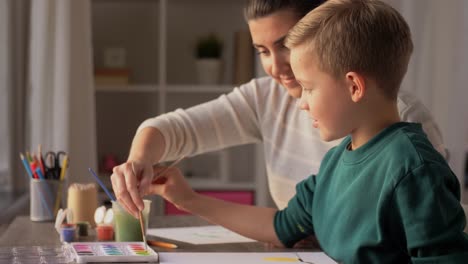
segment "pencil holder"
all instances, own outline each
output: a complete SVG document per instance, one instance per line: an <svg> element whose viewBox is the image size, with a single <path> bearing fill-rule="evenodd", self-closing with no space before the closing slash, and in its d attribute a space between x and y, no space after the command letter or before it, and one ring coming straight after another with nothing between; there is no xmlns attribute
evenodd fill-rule
<svg viewBox="0 0 468 264"><path fill-rule="evenodd" d="M55 216L55 205L57 201L58 195L59 185L59 181L55 180L46 180L30 179L30 219L33 221L50 221L54 220ZM60 206L61 201L58 201Z"/></svg>

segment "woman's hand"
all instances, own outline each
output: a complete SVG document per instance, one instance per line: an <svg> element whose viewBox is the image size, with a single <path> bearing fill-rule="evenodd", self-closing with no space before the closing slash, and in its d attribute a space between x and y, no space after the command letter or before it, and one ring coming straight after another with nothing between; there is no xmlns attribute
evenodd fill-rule
<svg viewBox="0 0 468 264"><path fill-rule="evenodd" d="M185 179L181 172L178 168L170 167L155 167L153 173L154 171L154 177L152 182L149 186L149 193L158 195L168 201L172 203L179 209L184 210L185 205L189 202L192 201L196 194ZM160 174L162 172L165 174Z"/></svg>
<svg viewBox="0 0 468 264"><path fill-rule="evenodd" d="M111 176L112 187L119 203L130 213L134 216L138 218L138 212L144 209L144 204L142 198L144 196L149 192L148 188L151 182L153 175L153 171L152 164L147 162L133 161L130 160L113 168L113 173Z"/></svg>

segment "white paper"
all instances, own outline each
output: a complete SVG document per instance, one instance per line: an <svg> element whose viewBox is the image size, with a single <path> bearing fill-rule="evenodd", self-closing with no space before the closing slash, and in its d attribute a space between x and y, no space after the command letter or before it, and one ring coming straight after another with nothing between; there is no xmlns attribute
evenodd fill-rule
<svg viewBox="0 0 468 264"><path fill-rule="evenodd" d="M238 263L247 264L256 264L260 263L271 264L293 263L302 264L297 258L296 252L278 252L246 253L198 253L166 252L159 252L160 260L160 264L173 264L177 263L192 264L240 264ZM305 262L317 264L338 264L325 254L321 252L298 252L301 259Z"/></svg>
<svg viewBox="0 0 468 264"><path fill-rule="evenodd" d="M198 245L203 244L210 244L233 243L237 243L254 242L255 240L250 239L233 232L223 227L214 225L208 226L190 227L168 228L158 228L148 229L146 234L170 239Z"/></svg>

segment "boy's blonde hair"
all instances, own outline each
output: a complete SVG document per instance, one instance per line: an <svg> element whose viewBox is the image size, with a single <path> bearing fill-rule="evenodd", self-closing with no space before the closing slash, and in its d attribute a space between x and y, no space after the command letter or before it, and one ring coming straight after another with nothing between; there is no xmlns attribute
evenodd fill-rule
<svg viewBox="0 0 468 264"><path fill-rule="evenodd" d="M290 49L301 44L305 44L312 48L318 59L318 64L321 70L330 74L339 80L348 72L353 71L363 74L367 77L373 79L388 98L396 99L399 88L406 71L413 48L409 27L402 16L389 5L377 0L329 0L309 13L303 18L290 30L284 43Z"/></svg>

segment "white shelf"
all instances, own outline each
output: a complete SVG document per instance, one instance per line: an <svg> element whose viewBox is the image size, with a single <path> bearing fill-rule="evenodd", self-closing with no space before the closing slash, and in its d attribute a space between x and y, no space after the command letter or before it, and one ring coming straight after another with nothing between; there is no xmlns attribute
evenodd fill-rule
<svg viewBox="0 0 468 264"><path fill-rule="evenodd" d="M189 178L188 181L192 188L196 189L205 190L250 190L255 191L255 187L254 183L250 182L226 182L215 179L203 179Z"/></svg>
<svg viewBox="0 0 468 264"><path fill-rule="evenodd" d="M98 126L98 153L101 157L110 153L116 155L120 161L125 159L137 126L145 119L180 108L185 109L217 98L223 94L230 93L237 85L229 83L235 82L235 68L236 33L249 31L242 14L245 1L220 0L205 0L201 1L177 0L92 0L94 61L96 69L109 67L104 63L105 51L109 48L123 48L126 52L126 67L130 72L128 84L95 85L97 122ZM257 169L257 157L250 146L241 146L213 153L214 157L207 153L186 160L186 170L194 177L188 177L189 182L195 190L228 191L255 191L255 199L261 205L265 205L262 199L268 192L266 180L260 184L259 178L264 178L264 171ZM223 72L218 84L213 85L199 84L194 55L194 48L199 37L214 33L223 41Z"/></svg>
<svg viewBox="0 0 468 264"><path fill-rule="evenodd" d="M111 93L116 93L114 92L123 93L146 92L156 92L160 89L158 85L139 85L131 84L129 85L97 85L95 86L96 90L96 92Z"/></svg>
<svg viewBox="0 0 468 264"><path fill-rule="evenodd" d="M196 84L192 85L168 85L166 91L166 92L171 93L227 93L232 91L235 86L236 85L199 85Z"/></svg>
<svg viewBox="0 0 468 264"><path fill-rule="evenodd" d="M228 93L232 91L235 85L168 85L164 87L164 91L167 93ZM126 85L96 85L96 92L105 93L142 93L140 92L148 93L152 93L161 92L163 89L161 86L153 84L144 85L132 84Z"/></svg>

